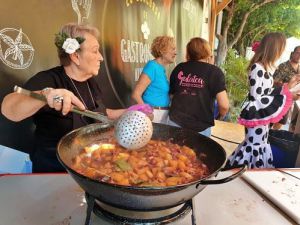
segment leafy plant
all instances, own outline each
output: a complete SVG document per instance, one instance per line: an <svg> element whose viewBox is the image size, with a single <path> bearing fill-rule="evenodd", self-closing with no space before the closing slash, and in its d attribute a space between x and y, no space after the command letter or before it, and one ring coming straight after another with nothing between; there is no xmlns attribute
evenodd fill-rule
<svg viewBox="0 0 300 225"><path fill-rule="evenodd" d="M59 32L61 33L55 34L55 45L59 48L61 49L63 45L67 38L70 38L68 34L64 32ZM75 38L79 44L79 45L85 41L85 38L83 37L78 36L80 37L75 37Z"/></svg>
<svg viewBox="0 0 300 225"><path fill-rule="evenodd" d="M234 48L239 52L239 55L245 55L246 47L251 45L254 41L259 40L268 32L282 32L288 37L294 36L296 37L300 37L300 23L299 25L300 13L299 0L231 0L230 2L224 10L221 33L216 35L219 41L216 60L217 65L222 65L225 60L227 52L227 49Z"/></svg>
<svg viewBox="0 0 300 225"><path fill-rule="evenodd" d="M241 105L246 97L248 92L248 81L247 68L249 61L245 57L237 56L235 49L229 49L226 59L223 65L221 66L224 71L225 75L227 90L228 95L230 102L229 120L233 122L236 122L241 110Z"/></svg>

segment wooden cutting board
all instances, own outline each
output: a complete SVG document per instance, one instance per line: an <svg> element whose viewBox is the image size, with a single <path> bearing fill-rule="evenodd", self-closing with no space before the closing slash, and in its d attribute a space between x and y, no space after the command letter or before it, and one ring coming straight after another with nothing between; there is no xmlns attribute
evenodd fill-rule
<svg viewBox="0 0 300 225"><path fill-rule="evenodd" d="M283 211L289 216L297 223L300 224L300 180L284 173L278 171L272 170L251 170L244 173L242 177L255 188L264 195ZM285 170L289 173L300 178L300 172L299 168L294 170Z"/></svg>

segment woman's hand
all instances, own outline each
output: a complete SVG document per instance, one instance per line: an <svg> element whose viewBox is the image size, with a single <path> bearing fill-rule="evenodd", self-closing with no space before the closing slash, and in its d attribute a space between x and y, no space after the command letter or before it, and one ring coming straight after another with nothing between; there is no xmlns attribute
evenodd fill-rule
<svg viewBox="0 0 300 225"><path fill-rule="evenodd" d="M300 82L300 74L296 74L296 75L292 77L288 84L288 87L291 92L293 96L293 100L296 101L300 99L300 88L298 86L296 87Z"/></svg>
<svg viewBox="0 0 300 225"><path fill-rule="evenodd" d="M65 115L69 113L73 106L77 106L79 109L84 110L85 108L84 104L70 91L65 89L60 89L47 88L43 89L41 93L44 95L50 108L53 108L58 111L62 111L62 114Z"/></svg>
<svg viewBox="0 0 300 225"><path fill-rule="evenodd" d="M300 93L292 93L293 99L295 101L299 100L300 98Z"/></svg>
<svg viewBox="0 0 300 225"><path fill-rule="evenodd" d="M128 108L127 111L138 111L142 112L148 116L152 121L153 117L153 109L150 105L146 104L135 104L137 105L133 105Z"/></svg>
<svg viewBox="0 0 300 225"><path fill-rule="evenodd" d="M291 89L295 87L296 85L300 83L300 74L296 74L296 75L292 77L288 83L289 90L290 89Z"/></svg>
<svg viewBox="0 0 300 225"><path fill-rule="evenodd" d="M296 101L300 99L300 92L299 91L297 92L292 92L293 100Z"/></svg>

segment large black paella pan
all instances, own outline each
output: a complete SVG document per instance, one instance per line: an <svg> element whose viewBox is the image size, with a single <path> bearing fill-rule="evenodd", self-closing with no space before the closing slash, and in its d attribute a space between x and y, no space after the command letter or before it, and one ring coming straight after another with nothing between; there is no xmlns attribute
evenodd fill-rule
<svg viewBox="0 0 300 225"><path fill-rule="evenodd" d="M73 157L79 154L83 147L105 140L113 135L113 128L105 124L94 124L83 127L73 131L68 134L61 139L58 145L57 157L67 171L86 192L102 202L112 206L125 209L146 211L147 210L159 210L173 207L183 203L191 199L208 185L213 184L219 184L227 182L241 175L245 169L244 167L234 174L228 177L218 180L213 179L222 168L226 160L226 154L223 148L217 143L211 139L197 133L193 131L165 125L153 123L153 135L152 139L157 140L171 140L171 142L191 147L196 152L197 156L203 153L206 155L204 162L209 168L210 174L204 178L187 184L168 187L137 187L116 185L92 179L78 173L71 168Z"/></svg>

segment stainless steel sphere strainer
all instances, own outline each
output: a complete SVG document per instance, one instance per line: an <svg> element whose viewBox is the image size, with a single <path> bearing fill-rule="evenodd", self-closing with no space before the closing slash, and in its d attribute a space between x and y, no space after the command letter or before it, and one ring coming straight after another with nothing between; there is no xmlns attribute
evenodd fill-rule
<svg viewBox="0 0 300 225"><path fill-rule="evenodd" d="M139 111L129 111L125 113L124 113L117 122L115 126L115 136L118 143L122 146L128 149L137 149L142 147L146 145L152 137L153 129L152 123L148 116L143 113Z"/></svg>
<svg viewBox="0 0 300 225"><path fill-rule="evenodd" d="M153 129L152 123L148 116L142 112L138 111L128 111L123 114L116 123L112 121L105 116L99 113L87 110L81 110L74 106L71 110L72 112L80 114L84 116L92 118L115 126L115 136L118 143L122 146L128 149L137 149L142 147L146 145L152 137ZM41 101L47 102L46 98L42 95L22 88L15 85L14 91L18 93L27 95Z"/></svg>

